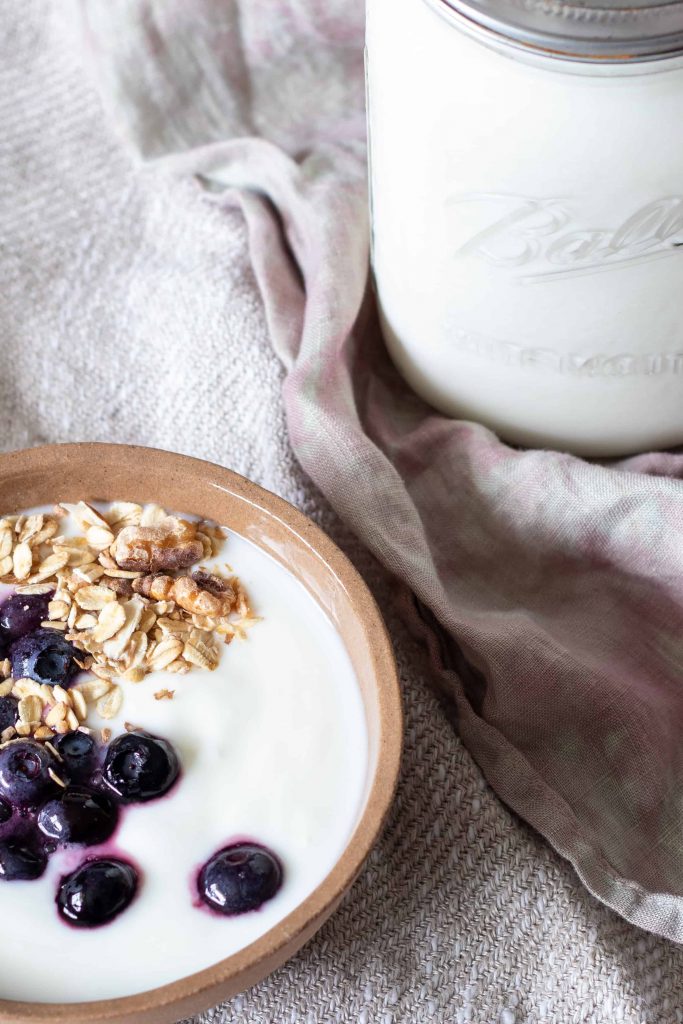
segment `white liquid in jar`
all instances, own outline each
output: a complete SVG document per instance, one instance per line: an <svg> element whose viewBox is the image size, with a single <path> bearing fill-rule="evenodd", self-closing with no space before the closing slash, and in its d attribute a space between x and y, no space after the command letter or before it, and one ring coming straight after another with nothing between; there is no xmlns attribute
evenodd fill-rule
<svg viewBox="0 0 683 1024"><path fill-rule="evenodd" d="M35 881L0 883L0 911L6 936L0 966L0 998L53 1002L112 998L144 991L206 968L257 939L295 908L322 882L342 853L360 816L367 781L368 741L362 700L353 668L341 638L316 602L293 576L256 546L230 531L219 557L201 563L222 568L226 560L244 585L260 622L252 627L247 638L222 649L220 665L213 673L197 669L185 676L155 671L137 685L124 683L124 704L118 719L104 722L92 710L87 724L122 732L125 720L172 742L182 762L182 779L165 798L124 809L119 828L104 854L129 857L143 875L138 897L116 920L100 928L79 930L65 925L57 915L55 899L59 878L100 848L62 850L52 855L45 876ZM197 868L230 840L245 838L264 844L276 853L284 865L284 883L276 896L259 910L236 917L220 917L193 905L196 893L191 884ZM165 687L176 692L173 700L155 701L153 693Z"/></svg>
<svg viewBox="0 0 683 1024"><path fill-rule="evenodd" d="M683 66L678 58L619 66L573 63L482 43L442 16L424 0L368 0L368 82L373 214L373 265L387 343L403 375L429 402L453 416L485 422L513 442L563 448L600 456L683 443L683 322L679 296L683 273L683 154L679 127L683 120Z"/></svg>

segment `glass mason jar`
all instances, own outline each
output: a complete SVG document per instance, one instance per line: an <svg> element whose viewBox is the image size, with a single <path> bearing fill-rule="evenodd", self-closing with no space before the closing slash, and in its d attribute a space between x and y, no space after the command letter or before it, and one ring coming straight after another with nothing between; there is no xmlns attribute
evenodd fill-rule
<svg viewBox="0 0 683 1024"><path fill-rule="evenodd" d="M561 448L597 457L683 444L683 2L591 0L367 0L367 59L374 274L386 342L405 379L432 405L453 416L484 422L513 443Z"/></svg>

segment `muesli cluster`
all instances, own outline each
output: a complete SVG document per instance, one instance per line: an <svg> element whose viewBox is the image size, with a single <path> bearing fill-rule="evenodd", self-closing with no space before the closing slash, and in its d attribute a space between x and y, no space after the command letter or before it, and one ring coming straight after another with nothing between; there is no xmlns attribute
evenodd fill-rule
<svg viewBox="0 0 683 1024"><path fill-rule="evenodd" d="M36 605L43 601L45 614L34 637L47 637L44 646L53 659L60 659L59 638L77 652L74 671L86 670L93 675L67 686L37 682L35 672L28 678L17 677L16 665L23 665L17 644L11 659L0 656L0 697L11 695L19 700L19 720L0 733L2 743L20 735L46 741L83 727L91 704L102 719L113 719L122 708L125 683L140 683L147 674L161 669L182 675L196 667L211 670L218 666L220 645L242 635L255 620L239 579L202 568L200 562L218 555L224 536L221 528L205 521L193 522L171 515L159 506L117 501L101 512L86 502L56 505L53 512L0 518L0 583L14 586L14 594ZM153 695L158 699L173 699L174 690L162 689Z"/></svg>

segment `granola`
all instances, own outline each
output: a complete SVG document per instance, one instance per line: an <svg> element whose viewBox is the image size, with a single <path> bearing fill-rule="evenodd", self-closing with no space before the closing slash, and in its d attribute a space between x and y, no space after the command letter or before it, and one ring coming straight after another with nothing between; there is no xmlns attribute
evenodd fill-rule
<svg viewBox="0 0 683 1024"><path fill-rule="evenodd" d="M50 595L47 618L41 626L59 631L84 656L77 664L91 675L67 689L42 685L30 679L12 679L10 661L0 660L0 695L11 694L19 700L19 721L0 735L3 744L19 736L29 736L47 743L66 732L89 729L85 723L92 708L102 720L115 718L121 710L126 684L138 684L150 673L164 669L182 676L197 668L214 670L219 662L221 645L243 636L255 619L240 580L200 566L202 560L219 554L224 535L222 529L206 522L192 522L168 513L158 506L118 502L101 512L82 501L57 505L51 514L10 515L0 518L0 583L14 586L17 593ZM155 699L172 699L175 692L163 689L154 694ZM67 518L77 532L61 532Z"/></svg>

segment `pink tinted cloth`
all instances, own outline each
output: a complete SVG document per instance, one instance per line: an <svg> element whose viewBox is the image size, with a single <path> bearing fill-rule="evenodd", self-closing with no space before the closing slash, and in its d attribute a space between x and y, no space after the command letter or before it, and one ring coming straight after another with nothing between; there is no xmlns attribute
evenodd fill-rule
<svg viewBox="0 0 683 1024"><path fill-rule="evenodd" d="M500 797L571 861L588 890L631 922L683 942L683 455L654 453L611 465L595 465L555 452L512 450L482 426L442 418L413 395L390 364L380 339L369 284L362 53L362 0L197 0L190 5L179 0L84 0L85 50L109 110L129 142L144 159L160 161L171 174L194 177L209 203L241 207L249 227L253 268L263 296L273 343L287 369L285 398L291 442L302 465L334 507L403 586L405 614L430 647L437 677L461 735Z"/></svg>

